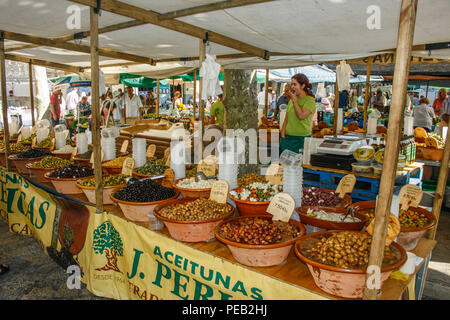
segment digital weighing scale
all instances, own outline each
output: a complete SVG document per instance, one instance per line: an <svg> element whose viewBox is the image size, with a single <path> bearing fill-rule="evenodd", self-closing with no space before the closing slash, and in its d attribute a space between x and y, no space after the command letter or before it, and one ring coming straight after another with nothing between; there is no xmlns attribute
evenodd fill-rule
<svg viewBox="0 0 450 320"><path fill-rule="evenodd" d="M357 136L337 135L336 137L332 136L324 136L324 141L318 145L317 150L320 153L331 154L335 155L348 156L352 155L355 150L360 147L367 145L367 141L365 138Z"/></svg>

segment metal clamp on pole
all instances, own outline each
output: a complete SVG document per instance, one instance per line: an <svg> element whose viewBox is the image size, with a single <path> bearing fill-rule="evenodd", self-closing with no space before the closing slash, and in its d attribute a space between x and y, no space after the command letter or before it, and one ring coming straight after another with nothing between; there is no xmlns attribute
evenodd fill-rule
<svg viewBox="0 0 450 320"><path fill-rule="evenodd" d="M209 34L207 31L205 34L205 38L203 39L203 43L206 44L209 42Z"/></svg>
<svg viewBox="0 0 450 320"><path fill-rule="evenodd" d="M99 14L100 16L101 10L101 0L97 0L97 4L95 8L94 6L94 12L95 14Z"/></svg>
<svg viewBox="0 0 450 320"><path fill-rule="evenodd" d="M270 51L264 50L264 55L263 59L265 60L269 60L270 59L269 52Z"/></svg>
<svg viewBox="0 0 450 320"><path fill-rule="evenodd" d="M5 38L5 33L6 32L2 31L0 33L0 41L3 42L4 42Z"/></svg>

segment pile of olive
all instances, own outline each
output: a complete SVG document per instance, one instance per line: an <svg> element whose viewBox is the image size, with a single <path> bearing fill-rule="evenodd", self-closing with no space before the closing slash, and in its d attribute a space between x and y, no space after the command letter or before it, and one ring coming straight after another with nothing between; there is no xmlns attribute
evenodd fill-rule
<svg viewBox="0 0 450 320"><path fill-rule="evenodd" d="M303 188L302 205L305 206L319 206L334 207L342 203L343 199L333 192L320 187L319 188L315 187L309 188Z"/></svg>
<svg viewBox="0 0 450 320"><path fill-rule="evenodd" d="M219 218L224 216L230 212L230 206L226 204L221 204L213 200L208 199L204 198L200 198L193 201L183 203L179 203L168 206L159 211L160 215L169 219L180 221L198 221L209 220Z"/></svg>
<svg viewBox="0 0 450 320"><path fill-rule="evenodd" d="M51 156L47 156L39 161L32 164L32 168L58 168L73 164L73 162L69 160L67 160L57 157Z"/></svg>
<svg viewBox="0 0 450 320"><path fill-rule="evenodd" d="M104 167L122 167L124 162L127 157L122 156L124 157L119 157L109 161L107 161L104 163L103 164Z"/></svg>
<svg viewBox="0 0 450 320"><path fill-rule="evenodd" d="M51 156L52 154L48 151L36 148L32 148L18 154L17 155L16 157L20 159L36 158L40 157Z"/></svg>
<svg viewBox="0 0 450 320"><path fill-rule="evenodd" d="M164 173L168 168L168 167L161 163L157 161L149 161L143 166L135 170L136 173L146 175L160 175Z"/></svg>
<svg viewBox="0 0 450 320"><path fill-rule="evenodd" d="M90 159L93 151L93 145L89 144L91 145L88 145L88 151L82 154L77 154L75 158L80 159Z"/></svg>
<svg viewBox="0 0 450 320"><path fill-rule="evenodd" d="M44 148L50 147L51 142L52 138L50 135L49 137L48 137L44 139L36 145L39 147Z"/></svg>
<svg viewBox="0 0 450 320"><path fill-rule="evenodd" d="M126 183L126 180L125 180L128 176L121 174L116 174L105 177L103 177L102 181L102 185L105 186L114 186L121 185ZM79 179L78 184L82 186L94 187L96 184L96 179L94 178L89 178L87 179L80 180Z"/></svg>
<svg viewBox="0 0 450 320"><path fill-rule="evenodd" d="M24 138L19 141L22 143L32 143L33 140L36 136L36 134L34 134L30 135L28 138Z"/></svg>
<svg viewBox="0 0 450 320"><path fill-rule="evenodd" d="M31 148L30 147L21 143L13 143L9 145L10 149L10 153L19 153L27 150ZM4 153L5 151L6 153L6 148L3 144L0 148L0 152Z"/></svg>
<svg viewBox="0 0 450 320"><path fill-rule="evenodd" d="M223 237L234 242L257 245L264 245L278 243L287 241L299 236L300 232L297 227L289 223L278 221L274 221L270 218L251 217L247 218L239 219L228 222L222 225L219 232Z"/></svg>
<svg viewBox="0 0 450 320"><path fill-rule="evenodd" d="M49 174L49 177L62 179L63 178L80 178L84 177L93 176L94 174L94 170L88 166L85 165L71 164L70 165L62 167L54 171Z"/></svg>
<svg viewBox="0 0 450 320"><path fill-rule="evenodd" d="M334 233L328 237L323 237L312 246L312 248L306 250L307 255L313 260L324 264L347 269L359 269L366 268L369 260L369 256L372 237L367 234L348 231ZM383 263L388 264L396 260L396 255L392 248L385 246L384 257Z"/></svg>
<svg viewBox="0 0 450 320"><path fill-rule="evenodd" d="M430 222L426 215L421 213L410 210L406 211L402 210L400 210L399 218L400 224L402 228L416 228L425 226L429 224Z"/></svg>
<svg viewBox="0 0 450 320"><path fill-rule="evenodd" d="M151 202L163 200L171 198L176 195L173 189L167 188L159 184L152 180L141 180L131 184L116 192L115 191L114 197L119 200L130 202L135 202L139 203L144 202Z"/></svg>
<svg viewBox="0 0 450 320"><path fill-rule="evenodd" d="M244 174L241 178L238 178L238 186L240 187L244 187L255 182L267 183L265 182L267 182L264 177L263 177L258 174L254 173Z"/></svg>

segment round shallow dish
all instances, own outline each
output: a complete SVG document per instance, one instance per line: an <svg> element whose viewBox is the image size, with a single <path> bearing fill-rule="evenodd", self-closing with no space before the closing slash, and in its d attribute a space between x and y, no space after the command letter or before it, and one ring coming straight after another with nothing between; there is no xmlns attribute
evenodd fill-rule
<svg viewBox="0 0 450 320"><path fill-rule="evenodd" d="M148 214L153 215L154 208L158 206L169 202L175 199L180 195L179 191L174 190L175 194L173 197L163 200L156 201L152 202L141 202L143 203L135 202L130 202L119 200L114 197L115 192L123 188L116 188L111 192L110 197L112 201L118 203L118 204L126 218L131 221L141 222L145 222L149 220Z"/></svg>
<svg viewBox="0 0 450 320"><path fill-rule="evenodd" d="M227 245L235 259L242 264L248 266L267 267L281 264L286 260L294 244L300 237L306 233L306 228L298 221L291 219L288 221L299 228L300 235L288 241L266 245L257 245L238 243L227 239L221 236L219 231L222 225L231 221L241 219L258 217L271 219L272 215L266 214L265 215L236 217L223 221L218 225L216 226L215 233L216 239Z"/></svg>
<svg viewBox="0 0 450 320"><path fill-rule="evenodd" d="M92 168L92 164L90 162L90 158L86 159L77 158L76 156L71 160L73 160L75 164L86 165L91 166Z"/></svg>
<svg viewBox="0 0 450 320"><path fill-rule="evenodd" d="M203 198L209 198L211 190L211 188L201 189L191 189L187 188L179 187L176 185L181 181L186 179L190 179L192 177L186 177L174 181L173 186L174 189L179 190L183 198L194 198L198 197Z"/></svg>
<svg viewBox="0 0 450 320"><path fill-rule="evenodd" d="M354 158L359 162L362 163L370 163L372 160L374 156L375 152L374 148L370 146L364 146L357 148L353 153Z"/></svg>
<svg viewBox="0 0 450 320"><path fill-rule="evenodd" d="M59 168L33 168L32 165L34 162L32 163L27 163L26 166L29 171L30 177L35 179L40 182L50 182L50 180L46 177L45 176L46 173L49 173L58 169Z"/></svg>
<svg viewBox="0 0 450 320"><path fill-rule="evenodd" d="M27 167L25 166L29 163L39 161L44 158L44 156L35 158L17 158L16 155L10 155L8 158L16 168L17 172L21 174L28 175L29 173L29 171Z"/></svg>
<svg viewBox="0 0 450 320"><path fill-rule="evenodd" d="M368 218L365 214L354 213L355 217L360 219L362 221L356 222L351 222L331 221L320 219L313 217L309 216L306 214L309 208L315 211L322 210L326 212L330 212L340 214L344 216L347 212L347 209L343 208L330 208L307 206L297 207L296 210L299 215L301 222L306 225L311 225L318 228L329 230L355 230L360 231L365 225Z"/></svg>
<svg viewBox="0 0 450 320"><path fill-rule="evenodd" d="M80 179L80 177L76 178L53 178L49 176L51 173L50 171L43 176L47 179L52 183L56 191L63 194L79 194L84 192L78 187L76 182ZM95 176L89 176L87 177L82 177L85 178L91 178Z"/></svg>
<svg viewBox="0 0 450 320"><path fill-rule="evenodd" d="M229 193L229 198L233 201L234 201L239 212L240 216L246 216L244 217L263 215L263 214L267 214L267 209L271 201L255 202L247 200L240 200L234 197L230 194Z"/></svg>
<svg viewBox="0 0 450 320"><path fill-rule="evenodd" d="M52 154L53 156L61 158L66 160L70 160L72 155L72 153L58 153L52 152Z"/></svg>
<svg viewBox="0 0 450 320"><path fill-rule="evenodd" d="M125 184L120 184L122 185L108 186L104 186L103 189L103 204L108 205L112 204L114 203L111 198L110 196L112 192L116 189L125 187L127 185ZM96 204L95 186L83 186L78 183L79 179L76 184L77 187L80 188L87 198L90 203ZM86 178L84 178L80 180L84 180Z"/></svg>
<svg viewBox="0 0 450 320"><path fill-rule="evenodd" d="M434 217L433 213L427 210L420 207L414 208L416 207L410 207L409 210L416 212L420 214L424 214L428 219L430 221L428 225L420 227L412 227L408 228L404 227L401 227L400 232L397 237L396 241L401 245L408 251L414 250L421 237L423 237L426 232L434 226L436 222L436 218Z"/></svg>
<svg viewBox="0 0 450 320"><path fill-rule="evenodd" d="M323 236L330 236L334 233L345 232L341 230L334 230L330 231L321 231L303 236L296 242L294 250L298 258L306 264L317 286L324 291L332 295L347 298L362 298L366 279L366 268L362 269L346 269L324 264L308 258L305 251L310 248L313 243ZM382 266L380 275L381 277L380 281L381 285L387 280L392 272L402 266L405 262L407 257L405 249L393 241L390 247L397 251L398 259L392 263L386 266ZM367 233L359 231L351 231L359 233Z"/></svg>
<svg viewBox="0 0 450 320"><path fill-rule="evenodd" d="M117 167L111 167L102 165L103 170L107 172L107 173L112 175L115 174L121 174L123 166Z"/></svg>
<svg viewBox="0 0 450 320"><path fill-rule="evenodd" d="M336 207L340 208L342 207L344 208L348 208L352 203L352 199L350 195L346 194L345 195L342 202L337 205ZM326 191L335 193L335 190L330 189L326 188L320 188L322 189ZM308 190L312 188L313 187L309 187L307 188L303 188L303 190ZM335 208L333 207L332 207L320 206L323 208ZM316 187L314 188L319 189L318 187Z"/></svg>
<svg viewBox="0 0 450 320"><path fill-rule="evenodd" d="M197 221L180 221L163 217L159 212L164 208L170 205L189 202L199 199L200 197L194 198L183 198L169 201L156 207L153 212L155 217L163 221L170 234L175 240L187 242L197 242L208 241L214 238L215 236L214 230L217 225L234 214L234 208L230 203L226 203L229 208L229 213L221 217L213 219Z"/></svg>

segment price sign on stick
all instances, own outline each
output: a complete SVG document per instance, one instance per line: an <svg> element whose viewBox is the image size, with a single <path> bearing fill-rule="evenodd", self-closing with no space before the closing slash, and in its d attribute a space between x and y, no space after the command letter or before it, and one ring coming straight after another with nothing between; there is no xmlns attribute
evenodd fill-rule
<svg viewBox="0 0 450 320"><path fill-rule="evenodd" d="M161 184L163 186L167 188L172 188L174 180L174 176L175 176L173 169L169 168L170 169L165 170L164 175L165 176L162 181Z"/></svg>
<svg viewBox="0 0 450 320"><path fill-rule="evenodd" d="M153 158L155 154L156 150L156 146L155 144L151 144L147 149L146 156L148 158Z"/></svg>
<svg viewBox="0 0 450 320"><path fill-rule="evenodd" d="M386 246L389 246L391 243L397 236L400 232L401 225L397 217L396 217L391 213L389 216L388 228L385 243ZM373 235L374 226L375 222L375 218L370 223L366 228L366 232L367 232L371 235Z"/></svg>
<svg viewBox="0 0 450 320"><path fill-rule="evenodd" d="M278 164L271 164L268 168L265 175L265 179L272 184L277 185L282 185L283 179L283 166Z"/></svg>
<svg viewBox="0 0 450 320"><path fill-rule="evenodd" d="M197 172L203 172L207 177L214 176L216 171L215 164L213 163L208 163L207 161L201 160L197 167Z"/></svg>
<svg viewBox="0 0 450 320"><path fill-rule="evenodd" d="M121 172L123 175L130 176L132 175L132 172L134 168L135 162L133 158L131 157L127 157L123 163L122 172Z"/></svg>
<svg viewBox="0 0 450 320"><path fill-rule="evenodd" d="M37 137L34 137L32 141L32 148L35 148L36 146L37 141Z"/></svg>
<svg viewBox="0 0 450 320"><path fill-rule="evenodd" d="M128 146L129 142L129 140L124 140L121 147L120 152L122 153L126 153L127 151Z"/></svg>
<svg viewBox="0 0 450 320"><path fill-rule="evenodd" d="M71 159L73 159L77 154L77 147L74 147L71 155Z"/></svg>
<svg viewBox="0 0 450 320"><path fill-rule="evenodd" d="M422 190L419 186L409 184L402 187L399 193L400 205L400 209L404 210L408 210L410 206L414 207L418 207L421 201L423 195L423 191Z"/></svg>
<svg viewBox="0 0 450 320"><path fill-rule="evenodd" d="M344 197L346 193L350 193L352 192L356 182L356 178L353 174L349 174L349 175L344 176L340 181L335 193L338 193L340 198L342 198Z"/></svg>
<svg viewBox="0 0 450 320"><path fill-rule="evenodd" d="M34 126L33 125L30 132L32 136L36 131L36 127Z"/></svg>
<svg viewBox="0 0 450 320"><path fill-rule="evenodd" d="M227 202L226 201L228 196L228 191L229 187L227 182L223 180L219 180L215 182L212 186L209 199L223 204Z"/></svg>
<svg viewBox="0 0 450 320"><path fill-rule="evenodd" d="M22 134L23 133L20 133L17 138L17 142L19 142L23 139Z"/></svg>
<svg viewBox="0 0 450 320"><path fill-rule="evenodd" d="M171 158L170 152L170 148L167 148L164 153L164 157L167 159L165 164L166 166L170 166L170 156Z"/></svg>
<svg viewBox="0 0 450 320"><path fill-rule="evenodd" d="M53 151L55 148L55 139L54 137L51 141L50 146L50 151Z"/></svg>
<svg viewBox="0 0 450 320"><path fill-rule="evenodd" d="M65 134L65 139L67 139L69 134L69 130L66 129L64 132Z"/></svg>
<svg viewBox="0 0 450 320"><path fill-rule="evenodd" d="M277 193L271 201L267 210L267 212L273 215L272 219L281 221L288 222L295 208L295 200L287 193Z"/></svg>
<svg viewBox="0 0 450 320"><path fill-rule="evenodd" d="M93 169L95 165L94 162L94 152L92 152L90 160L91 165L92 163L92 167ZM103 162L104 157L104 153L102 149L101 151L101 162Z"/></svg>

